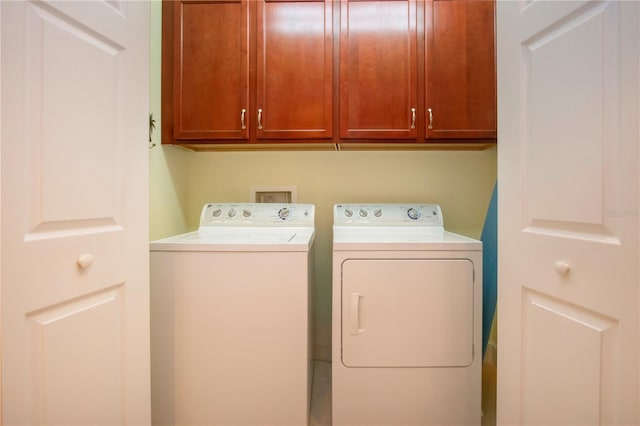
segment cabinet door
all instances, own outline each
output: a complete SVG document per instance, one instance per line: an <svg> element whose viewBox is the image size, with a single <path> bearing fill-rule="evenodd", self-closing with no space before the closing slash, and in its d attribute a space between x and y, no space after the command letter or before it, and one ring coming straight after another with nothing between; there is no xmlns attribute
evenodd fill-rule
<svg viewBox="0 0 640 426"><path fill-rule="evenodd" d="M178 140L203 139L248 139L248 129L249 72L248 63L248 17L246 0L219 2L201 2L180 1L174 3L174 63L173 67L174 77L173 87L174 95L174 138Z"/></svg>
<svg viewBox="0 0 640 426"><path fill-rule="evenodd" d="M345 1L341 3L340 65L340 137L348 138L417 139L416 121L417 107L417 51L416 0L380 1Z"/></svg>
<svg viewBox="0 0 640 426"><path fill-rule="evenodd" d="M445 1L428 1L426 5L426 113L426 139L495 139L497 134L496 129L496 76L494 29L495 21L495 2L491 0L449 0Z"/></svg>
<svg viewBox="0 0 640 426"><path fill-rule="evenodd" d="M258 3L257 18L257 89L257 107L254 112L257 138L328 138L332 136L333 93L332 0L300 1L272 1L264 0Z"/></svg>

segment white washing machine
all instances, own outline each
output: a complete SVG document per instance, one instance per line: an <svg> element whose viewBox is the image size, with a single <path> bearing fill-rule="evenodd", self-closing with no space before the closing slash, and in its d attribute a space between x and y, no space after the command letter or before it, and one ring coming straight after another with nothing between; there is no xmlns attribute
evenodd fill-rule
<svg viewBox="0 0 640 426"><path fill-rule="evenodd" d="M481 425L481 409L482 242L445 231L439 205L385 204L334 205L333 251L332 378L332 410L333 426L350 425Z"/></svg>
<svg viewBox="0 0 640 426"><path fill-rule="evenodd" d="M151 242L152 416L152 424L189 425L308 425L312 373L311 344L311 252L314 235L314 206L307 204L206 204L202 211L199 230Z"/></svg>

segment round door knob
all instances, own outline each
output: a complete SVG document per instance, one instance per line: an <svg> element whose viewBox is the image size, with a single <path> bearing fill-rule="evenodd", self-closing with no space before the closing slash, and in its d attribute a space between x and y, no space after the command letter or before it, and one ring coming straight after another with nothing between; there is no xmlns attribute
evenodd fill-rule
<svg viewBox="0 0 640 426"><path fill-rule="evenodd" d="M570 270L570 266L568 262L559 260L554 263L554 267L557 273L564 275L568 274Z"/></svg>
<svg viewBox="0 0 640 426"><path fill-rule="evenodd" d="M94 256L90 254L83 254L77 259L77 263L80 268L84 269L88 268L93 264L94 260Z"/></svg>

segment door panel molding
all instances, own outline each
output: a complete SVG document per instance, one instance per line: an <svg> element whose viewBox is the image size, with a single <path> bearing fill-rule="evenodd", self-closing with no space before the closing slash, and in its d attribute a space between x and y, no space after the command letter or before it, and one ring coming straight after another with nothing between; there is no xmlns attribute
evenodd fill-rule
<svg viewBox="0 0 640 426"><path fill-rule="evenodd" d="M548 235L583 238L592 237L601 241L617 242L616 227L607 212L615 208L617 191L616 186L624 184L618 176L615 165L620 137L618 116L620 97L618 41L614 30L620 25L618 5L614 2L590 4L551 24L522 42L521 88L522 92L522 151L523 219L529 233L543 232ZM550 191L545 184L551 179L555 187ZM557 66L563 60L564 67Z"/></svg>
<svg viewBox="0 0 640 426"><path fill-rule="evenodd" d="M108 289L26 314L31 323L29 340L31 347L29 351L33 373L32 408L37 424L125 424L122 400L119 390L122 386L123 376L117 372L123 372L123 330L124 324L123 283ZM100 330L100 339L94 339L96 329ZM73 330L73 339L69 339L69 330Z"/></svg>
<svg viewBox="0 0 640 426"><path fill-rule="evenodd" d="M534 290L523 288L522 337L523 358L521 372L523 386L522 401L522 425L560 424L616 424L615 419L610 417L614 410L615 399L614 376L619 373L614 364L619 357L619 321L596 312L588 310ZM548 333L551 328L558 333ZM553 380L554 386L547 385Z"/></svg>

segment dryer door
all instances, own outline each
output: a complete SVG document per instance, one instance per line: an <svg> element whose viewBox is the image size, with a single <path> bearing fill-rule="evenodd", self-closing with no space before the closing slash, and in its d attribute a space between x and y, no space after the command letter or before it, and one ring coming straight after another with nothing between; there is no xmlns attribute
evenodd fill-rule
<svg viewBox="0 0 640 426"><path fill-rule="evenodd" d="M349 259L342 263L342 363L348 367L468 367L473 361L474 274L472 261L466 259Z"/></svg>

